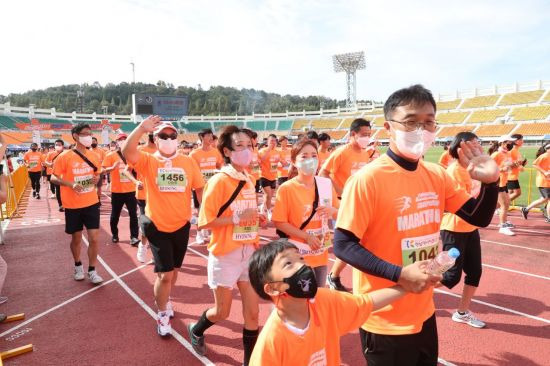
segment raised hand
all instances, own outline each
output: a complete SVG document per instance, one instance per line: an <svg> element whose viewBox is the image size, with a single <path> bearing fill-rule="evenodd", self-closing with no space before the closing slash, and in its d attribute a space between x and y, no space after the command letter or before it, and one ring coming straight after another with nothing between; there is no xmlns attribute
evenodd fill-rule
<svg viewBox="0 0 550 366"><path fill-rule="evenodd" d="M483 151L483 149L479 143L472 141L463 142L460 143L460 147L458 150L459 160L462 166L466 166L471 178L482 182L488 184L496 182L499 176L499 167L493 159Z"/></svg>
<svg viewBox="0 0 550 366"><path fill-rule="evenodd" d="M140 123L139 127L146 132L149 133L153 132L157 126L161 124L161 119L158 115L153 115L148 117Z"/></svg>

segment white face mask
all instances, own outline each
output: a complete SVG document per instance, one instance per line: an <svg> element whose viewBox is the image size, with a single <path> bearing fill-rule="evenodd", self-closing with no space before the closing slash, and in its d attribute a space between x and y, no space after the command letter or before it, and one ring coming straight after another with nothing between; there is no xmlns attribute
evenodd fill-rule
<svg viewBox="0 0 550 366"><path fill-rule="evenodd" d="M158 147L161 152L167 155L173 155L176 151L178 144L178 140L176 139L173 140L171 139L164 140L159 138L158 141Z"/></svg>
<svg viewBox="0 0 550 366"><path fill-rule="evenodd" d="M368 146L370 142L370 137L368 136L362 136L364 137L360 137L356 138L357 143L361 146L362 149L366 149Z"/></svg>
<svg viewBox="0 0 550 366"><path fill-rule="evenodd" d="M410 159L420 159L431 146L435 138L436 133L420 129L410 132L394 129L395 133L395 142L399 151L406 157Z"/></svg>
<svg viewBox="0 0 550 366"><path fill-rule="evenodd" d="M91 146L93 137L91 136L80 136L79 138L79 142L87 148Z"/></svg>
<svg viewBox="0 0 550 366"><path fill-rule="evenodd" d="M55 148L56 152L57 150L58 152L63 150L63 146L57 146L56 144Z"/></svg>

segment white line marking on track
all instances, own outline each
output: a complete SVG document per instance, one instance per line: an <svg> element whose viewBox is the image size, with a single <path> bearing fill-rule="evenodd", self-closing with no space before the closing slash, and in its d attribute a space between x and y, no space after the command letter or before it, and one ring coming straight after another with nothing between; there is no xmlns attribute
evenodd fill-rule
<svg viewBox="0 0 550 366"><path fill-rule="evenodd" d="M523 275L537 278L545 280L550 280L550 277L543 276L525 272L515 270L487 264L482 264L482 266L490 268L495 269L506 271Z"/></svg>
<svg viewBox="0 0 550 366"><path fill-rule="evenodd" d="M441 358L438 358L438 362L445 366L457 366L456 364L452 363Z"/></svg>
<svg viewBox="0 0 550 366"><path fill-rule="evenodd" d="M134 292L108 265L98 254L97 258L99 262L103 265L105 269L113 278L130 296L136 302L155 320L157 319L157 314ZM214 363L207 358L196 353L193 349L191 345L184 337L172 328L171 335L181 344L194 356L198 359L205 365L210 365L214 366ZM84 236L82 238L84 243L88 246L90 244Z"/></svg>
<svg viewBox="0 0 550 366"><path fill-rule="evenodd" d="M540 231L534 230L517 228L517 227L511 230L516 231L518 231L532 233L543 234L547 235L550 234L550 231ZM490 227L499 228L499 226L497 225L490 225Z"/></svg>
<svg viewBox="0 0 550 366"><path fill-rule="evenodd" d="M529 250L542 252L546 253L550 253L550 250L541 249L537 248L533 248L519 245L503 243L501 242L493 241L489 240L481 239L481 242L483 242L500 245L505 246L513 247L518 248Z"/></svg>

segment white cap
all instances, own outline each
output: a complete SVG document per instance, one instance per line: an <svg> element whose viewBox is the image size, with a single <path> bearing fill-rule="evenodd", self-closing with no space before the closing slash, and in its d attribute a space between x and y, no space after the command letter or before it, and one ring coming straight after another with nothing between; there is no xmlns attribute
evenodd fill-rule
<svg viewBox="0 0 550 366"><path fill-rule="evenodd" d="M178 132L176 128L174 127L172 123L164 121L161 124L157 126L153 132L154 135L156 135L161 131L166 128L172 129L173 131L177 133Z"/></svg>
<svg viewBox="0 0 550 366"><path fill-rule="evenodd" d="M499 144L500 143L508 141L514 141L518 140L510 135L504 135L502 136L498 139Z"/></svg>

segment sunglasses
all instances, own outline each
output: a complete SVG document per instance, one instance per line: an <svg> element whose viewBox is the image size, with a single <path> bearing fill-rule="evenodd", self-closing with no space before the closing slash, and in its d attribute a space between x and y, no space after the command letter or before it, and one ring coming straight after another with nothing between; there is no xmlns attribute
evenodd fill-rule
<svg viewBox="0 0 550 366"><path fill-rule="evenodd" d="M163 140L171 139L172 140L176 140L177 138L177 134L166 134L162 133L157 135L158 137L159 138Z"/></svg>

